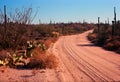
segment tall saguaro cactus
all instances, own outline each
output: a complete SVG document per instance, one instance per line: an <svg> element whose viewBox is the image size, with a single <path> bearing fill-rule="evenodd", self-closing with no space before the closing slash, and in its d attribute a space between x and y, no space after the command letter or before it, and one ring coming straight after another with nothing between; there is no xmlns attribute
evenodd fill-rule
<svg viewBox="0 0 120 82"><path fill-rule="evenodd" d="M114 7L114 16L115 26L116 24L116 7Z"/></svg>
<svg viewBox="0 0 120 82"><path fill-rule="evenodd" d="M100 17L98 17L98 34L100 31Z"/></svg>
<svg viewBox="0 0 120 82"><path fill-rule="evenodd" d="M114 21L112 21L113 26L112 27L112 35L116 34L115 33L116 23L116 7L114 7Z"/></svg>
<svg viewBox="0 0 120 82"><path fill-rule="evenodd" d="M6 6L4 6L4 39L3 37L4 41L6 39L6 35L7 25L7 19L6 10Z"/></svg>

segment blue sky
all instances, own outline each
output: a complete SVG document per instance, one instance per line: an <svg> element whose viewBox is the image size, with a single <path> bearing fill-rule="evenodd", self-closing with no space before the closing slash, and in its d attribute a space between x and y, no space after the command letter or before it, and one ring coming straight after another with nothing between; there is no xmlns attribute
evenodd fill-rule
<svg viewBox="0 0 120 82"><path fill-rule="evenodd" d="M4 9L3 8L5 4L7 7L7 12L9 12L11 8L13 10L17 8L21 9L23 7L28 7L32 6L33 10L36 11L38 7L38 13L36 17L33 22L34 23L39 23L39 21L40 19L42 23L49 23L50 21L51 20L57 22L77 22L85 20L87 22L97 22L97 17L100 17L102 22L104 22L109 16L110 21L113 20L113 7L115 6L117 9L117 18L120 19L120 0L0 0L0 9Z"/></svg>

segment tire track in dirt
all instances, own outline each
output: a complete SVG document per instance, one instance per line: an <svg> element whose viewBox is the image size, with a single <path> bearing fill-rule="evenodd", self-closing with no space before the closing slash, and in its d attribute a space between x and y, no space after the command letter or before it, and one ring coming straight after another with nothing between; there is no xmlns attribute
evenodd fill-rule
<svg viewBox="0 0 120 82"><path fill-rule="evenodd" d="M74 66L75 65L78 70L79 68L80 73L82 73L82 72L93 81L94 81L93 77L91 76L78 66L76 64L78 63L74 57L70 55L72 54L71 50L67 49L64 45L64 49L66 50L64 50L68 56L67 56L70 60L74 62ZM86 67L84 66L83 65L79 63L79 65L81 65L82 67Z"/></svg>
<svg viewBox="0 0 120 82"><path fill-rule="evenodd" d="M64 70L64 72L62 71L62 72L57 74L55 75L60 76L61 73L61 78L59 76L59 82L61 81L62 82L100 82L104 81L106 82L110 81L111 82L116 81L120 81L120 63L119 65L120 56L117 54L106 51L101 48L96 47L92 46L92 47L88 45L89 46L80 46L80 45L84 45L88 44L92 45L91 44L86 38L87 34L91 31L89 31L82 34L76 35L64 36L60 37L60 38L55 44L53 50L57 55L57 56L59 59L62 66L61 69L62 70ZM100 54L105 54L105 56L101 56ZM115 61L112 59L116 59ZM61 79L63 79L65 80L60 80ZM93 50L95 49L96 51ZM78 45L79 44L80 44L79 46ZM110 57L111 56L113 57Z"/></svg>
<svg viewBox="0 0 120 82"><path fill-rule="evenodd" d="M79 53L76 52L76 51L73 51L72 47L71 47L71 51L73 51L73 53L75 53L76 54L77 58L81 59L81 61L83 61L82 65L83 65L83 67L86 67L86 69L88 73L93 75L94 74L95 78L92 79L99 78L101 81L108 81L105 78L109 79L110 81L115 81L112 78L110 78L107 76L105 74L93 66L93 65L89 64L90 63L81 58L83 59L78 55ZM101 76L101 74L104 75L104 77L103 76ZM84 53L81 53L81 54L84 54ZM97 62L93 60L94 62ZM79 64L81 63L78 62ZM97 79L96 81L98 81ZM87 58L88 58L88 57ZM90 58L89 58L90 59ZM95 74L94 73L95 73Z"/></svg>
<svg viewBox="0 0 120 82"><path fill-rule="evenodd" d="M104 58L100 56L97 56L95 52L94 54L94 52L89 50L90 49L83 48L82 50L85 52L84 50L88 50L86 51L95 55L94 56L98 57L104 61L107 62L111 63L112 66L119 66L119 64L113 62ZM109 68L105 65L103 65L103 67L112 72L113 71L120 76L120 75L119 71L113 70ZM94 58L91 58L86 55L86 57L92 60L97 63L100 63L94 60L92 59ZM102 65L101 63L100 65ZM85 53L84 54L85 56ZM98 54L99 54L99 53L98 52Z"/></svg>
<svg viewBox="0 0 120 82"><path fill-rule="evenodd" d="M88 52L93 54L97 56L97 57L101 57L100 58L105 60L111 63L116 65L120 65L120 64L117 63L113 61L111 61L107 59L106 58L99 55L101 53L95 53L98 51L96 50L95 49L96 52L92 51L89 49L84 47L83 50L87 50ZM104 53L102 54L106 55L108 54Z"/></svg>
<svg viewBox="0 0 120 82"><path fill-rule="evenodd" d="M58 55L56 55L60 58L59 60L62 65L64 68L62 68L62 71L64 71L65 70L65 74L64 75L62 74L63 76L61 76L65 78L64 80L62 80L61 82L66 82L67 81L67 82L76 82L74 75L72 73L71 70L68 68L70 65L69 63L66 63L66 61L69 61L67 56L67 58L62 49L60 49L57 51L58 53L57 53ZM65 60L64 62L63 60ZM62 53L62 56L61 53ZM60 78L63 79L63 78ZM61 45L60 46L61 47ZM61 44L62 44L62 43ZM56 48L55 48L56 49ZM67 77L66 77L67 76ZM69 78L68 78L69 77Z"/></svg>
<svg viewBox="0 0 120 82"><path fill-rule="evenodd" d="M64 48L67 50L68 49L68 52L72 59L73 58L74 60L73 61L75 60L75 63L78 63L78 66L81 71L84 72L87 76L90 77L93 81L108 81L106 80L101 76L95 73L95 71L94 70L92 70L93 68L95 69L93 66L90 65L90 64L78 56L77 56L77 53L74 51L73 50L72 47L70 47L70 44L69 47ZM78 61L78 59L75 58L79 58L79 61ZM81 63L81 61L83 62ZM90 67L92 67L92 69ZM99 71L98 69L97 71ZM74 54L74 56L73 55ZM70 53L69 52L70 52ZM75 57L76 56L76 57ZM79 61L80 61L80 62ZM81 69L82 68L82 69Z"/></svg>
<svg viewBox="0 0 120 82"><path fill-rule="evenodd" d="M74 59L75 58L71 56L72 52L67 48L66 49L65 42L62 43L64 43L62 47L63 47L64 54L65 52L67 56L67 57L69 60L70 61L71 61L75 64L73 64L76 68L77 69L79 70L79 73L84 73L87 77L91 79L91 81L95 81L94 80L91 75L90 77L89 74L88 74L78 66L76 65L77 63L78 62ZM76 82L80 81L78 80L74 81ZM71 69L70 67L69 69ZM73 73L73 70L72 71ZM76 74L75 73L75 75L76 75ZM78 76L78 75L77 74L77 76ZM75 77L74 76L74 78L75 78Z"/></svg>
<svg viewBox="0 0 120 82"><path fill-rule="evenodd" d="M115 67L119 67L120 66L120 63L119 62L120 62L119 58L120 59L120 56L117 54L112 52L106 51L105 50L101 49L99 47L94 47L93 45L91 48L87 46L87 47L84 47L83 46L78 48L77 46L72 44L72 46L75 46L75 48L78 53L80 53L79 49L83 49L80 51L85 54L84 54L88 59L93 60L94 62L101 64L101 67L99 69L101 68L102 69L104 68L105 71L103 72L104 73L104 72L109 72L109 74L112 73L112 76L114 74L116 76L117 75L120 78L120 70L116 68L116 69L111 69L111 67L114 67L115 68ZM98 59L98 58L106 63L105 64L103 64L99 62L94 60L94 57ZM103 52L97 53L97 51L101 50ZM94 50L95 48L99 48L99 50L98 49L96 49L96 51ZM116 60L113 60L113 57L116 58ZM91 53L88 56L87 53ZM104 55L107 55L107 57L105 56L105 57L103 57ZM107 65L106 64L109 64L110 66ZM119 60L119 61L116 61L116 60ZM102 54L101 56L100 54ZM111 58L110 56L112 56ZM112 79L113 77L111 77ZM108 75L108 74L105 74ZM86 52L86 51L88 51ZM108 59L108 58L110 58ZM110 60L110 59L112 59ZM87 39L86 39L87 40ZM87 44L88 44L88 43ZM89 43L90 44L90 43ZM93 48L94 48L94 49ZM105 54L104 54L105 53ZM101 57L102 56L102 57ZM106 58L107 58L107 59ZM110 66L111 66L111 67ZM102 70L103 71L103 70ZM110 76L109 77L110 77Z"/></svg>
<svg viewBox="0 0 120 82"><path fill-rule="evenodd" d="M101 59L103 59L111 63L116 64L116 65L120 65L120 64L117 63L120 62L119 60L120 57L119 54L118 55L115 53L114 52L110 52L109 51L108 52L104 50L102 48L101 49L97 49L101 47L96 47L96 46L94 46L94 44L91 43L88 41L87 37L84 38L84 42L87 42L87 43L83 43L82 44L80 42L83 42L83 41L80 40L80 41L79 40L74 40L73 44L74 42L78 44L74 44L74 46L78 47L77 49L79 49L79 46L81 46L80 49L82 49L84 52L85 50L91 53L91 54L96 55L96 57L100 57ZM111 61L111 58L108 57L105 57L107 55L108 56L109 55L109 56L112 56L112 58L114 60L118 59L118 61L116 62L116 61ZM80 34L80 35L76 36L76 38L83 38L84 34ZM98 53L98 52L102 52L102 53ZM119 58L116 58L116 57L119 57ZM92 48L91 50L90 48ZM81 47L83 47L81 48ZM116 54L116 56L115 55ZM76 45L77 45L77 46Z"/></svg>
<svg viewBox="0 0 120 82"><path fill-rule="evenodd" d="M73 66L75 69L76 67L75 68L74 65L73 61L69 60L71 59L65 54L69 54L65 51L64 50L63 46L64 44L64 40L61 46L63 53L65 53L63 58L62 56L59 57L63 59L66 58L65 60L67 60L69 62L69 66L68 63L65 62L67 61L63 61L63 63L65 66L67 70L73 78L73 82L78 82L77 78L76 80L76 76L72 71L74 70L68 67ZM77 74L77 76L78 76L78 75Z"/></svg>
<svg viewBox="0 0 120 82"><path fill-rule="evenodd" d="M105 77L110 78L108 80L110 81L114 81L114 80L115 78L113 79L112 80L113 77L109 75L109 77L107 73L106 75L106 71L110 73L108 74L111 74L116 76L116 74L119 78L116 78L117 79L119 79L120 78L120 74L119 70L117 69L118 70L114 69L116 70L110 68L109 69L107 65L102 65L102 66L98 68L98 67L93 66L94 64L93 65L89 64L90 65L93 67L95 67L96 71L97 69L100 73L101 71L102 76L103 74L105 79ZM76 45L75 47L73 44L73 41L70 46L68 47L72 46L70 47L73 48L73 46L74 46L74 49L72 49L74 51L75 54L77 52L77 54L81 54L79 53L85 54L83 56L84 56L88 59L93 61L99 64L100 62L94 60L94 56L93 58L89 58L91 57L89 56L90 54L95 55L91 53L93 52L91 51L90 53L88 48L88 50L86 49L84 48L86 47L83 47L79 48L83 50L80 51L77 47L76 49ZM109 63L112 65L114 63L111 64L112 59L111 61L107 62L109 61L106 61L106 64ZM115 66L119 66L120 64L118 65L119 64L115 64ZM118 56L116 53L114 56ZM100 58L98 57L100 56L96 57L96 58ZM115 80L116 81L117 81L119 80ZM88 52L89 54L88 56ZM83 58L85 57L83 57L81 57ZM93 51L94 53L94 50ZM80 56L81 55L79 55L79 56ZM108 56L109 56L109 55L108 54ZM101 57L101 59L102 59L102 58ZM103 58L103 60L104 60L104 59ZM119 63L119 62L118 61L118 63ZM87 65L87 64L86 63L86 65ZM90 66L89 65L89 67L90 67ZM98 69L99 69L100 70L98 70ZM76 50L76 51L75 51L75 50Z"/></svg>

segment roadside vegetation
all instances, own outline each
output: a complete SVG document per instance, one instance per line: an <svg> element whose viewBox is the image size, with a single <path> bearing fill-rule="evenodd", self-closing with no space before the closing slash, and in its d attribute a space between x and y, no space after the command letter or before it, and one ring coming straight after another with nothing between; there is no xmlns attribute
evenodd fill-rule
<svg viewBox="0 0 120 82"><path fill-rule="evenodd" d="M58 23L52 24L54 23L46 24L31 24L31 23L36 15L37 14L33 15L32 10L32 8L23 8L22 10L16 9L14 13L10 11L9 15L6 11L6 7L4 7L4 11L3 13L1 8L0 17L0 66L8 66L12 68L25 68L29 69L38 68L42 69L43 68L56 68L58 65L58 60L53 53L49 53L47 52L51 45L55 43L59 37L59 36L64 35L74 34L81 33L88 30L92 29L94 26L94 24L82 23Z"/></svg>
<svg viewBox="0 0 120 82"><path fill-rule="evenodd" d="M120 53L120 23L118 20L117 23L114 29L114 24L111 25L107 24L100 24L99 31L98 28L97 24L95 29L94 29L93 33L91 33L88 35L88 39L93 43L99 46L101 46L105 49L117 52L118 53Z"/></svg>
<svg viewBox="0 0 120 82"><path fill-rule="evenodd" d="M112 24L109 24L109 19L105 24L101 23L100 22L100 17L98 17L98 24L97 24L95 29L94 30L92 34L91 32L88 36L88 39L92 41L91 42L95 43L97 45L101 46L106 49L109 50L116 51L114 52L120 53L120 22L118 19L117 21L116 12L116 7L114 7L114 21L113 19Z"/></svg>

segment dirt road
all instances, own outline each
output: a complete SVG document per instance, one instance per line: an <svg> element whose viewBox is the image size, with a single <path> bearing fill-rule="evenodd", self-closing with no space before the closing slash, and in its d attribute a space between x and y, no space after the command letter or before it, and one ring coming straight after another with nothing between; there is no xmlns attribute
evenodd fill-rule
<svg viewBox="0 0 120 82"><path fill-rule="evenodd" d="M87 31L87 32L77 35L66 36L62 36L54 46L52 50L54 50L53 51L59 59L61 64L60 67L61 71L62 70L61 74L61 78L59 74L59 80L63 82L79 82L83 81L85 82L89 82L98 81L96 82L105 81L120 81L120 55L113 52L107 51L99 47L94 46L93 44L88 41L86 36L87 36L89 32L91 32L92 31Z"/></svg>
<svg viewBox="0 0 120 82"><path fill-rule="evenodd" d="M88 41L86 37L90 31L87 31L87 32L77 35L64 36L60 37L58 41L49 49L49 51L55 54L59 61L59 67L55 70L45 69L47 70L22 70L10 69L6 71L4 72L6 73L0 73L0 81L5 82L27 82L103 82L103 81L107 82L107 81L111 82L116 81L120 81L120 55L113 52L107 51L99 47L97 47L92 44Z"/></svg>

